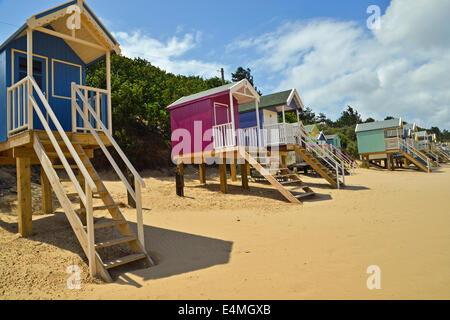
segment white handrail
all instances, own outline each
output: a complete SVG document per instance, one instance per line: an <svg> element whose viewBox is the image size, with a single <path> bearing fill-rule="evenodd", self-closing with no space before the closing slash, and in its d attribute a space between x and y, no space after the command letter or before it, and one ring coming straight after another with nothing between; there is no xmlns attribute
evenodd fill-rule
<svg viewBox="0 0 450 320"><path fill-rule="evenodd" d="M71 83L75 88L76 94L77 92L80 97L84 104L85 103L90 113L94 118L96 122L100 124L100 128L105 135L116 150L123 161L131 172L137 179L141 186L145 187L145 182L131 163L115 140L112 136L109 131L93 109L91 105L86 99L75 83Z"/></svg>
<svg viewBox="0 0 450 320"><path fill-rule="evenodd" d="M92 107L80 90L78 85L72 82L72 93L76 95L72 97L72 106L80 115L107 158L133 198L136 203L137 225L138 239L144 249L145 249L144 227L143 223L141 187L145 187L145 182L131 163L126 156L111 134ZM131 186L99 136L97 132L93 127L86 115L76 101L76 97L77 93L87 109L87 113L93 116L99 129L103 132L124 162L134 177L135 191Z"/></svg>
<svg viewBox="0 0 450 320"><path fill-rule="evenodd" d="M228 123L224 124L218 125L212 127L213 133L213 140L214 148L217 149L227 147L232 147L236 145L236 144L233 133L233 128L232 123Z"/></svg>
<svg viewBox="0 0 450 320"><path fill-rule="evenodd" d="M66 146L77 165L84 177L86 181L90 186L93 191L96 192L97 188L93 180L90 175L73 146L71 142L66 133L62 127L53 111L41 90L35 81L32 77L28 77L33 87L44 106L48 114ZM74 175L72 170L60 148L49 126L47 132L52 142L54 147L58 152L58 148L61 152L60 159L69 175ZM35 100L34 105L39 117L39 113L40 111L44 121L40 119L44 126L48 124ZM72 182L76 185L77 180L76 177L74 182L71 176ZM30 100L33 101L33 97L31 95ZM79 194L82 195L83 191Z"/></svg>
<svg viewBox="0 0 450 320"><path fill-rule="evenodd" d="M105 155L111 163L114 169L119 176L120 178L127 188L134 200L136 200L136 196L135 192L130 185L127 180L110 153L104 144L96 131L92 126L86 117L78 103L74 102L76 109L82 118L87 124L88 128L91 132L91 133L94 137L102 150L105 154Z"/></svg>
<svg viewBox="0 0 450 320"><path fill-rule="evenodd" d="M9 137L23 130L30 129L29 123L31 123L27 117L30 115L27 112L27 101L28 93L27 91L28 77L24 78L7 89L7 133L8 137Z"/></svg>
<svg viewBox="0 0 450 320"><path fill-rule="evenodd" d="M239 145L239 146L246 147L258 147L258 128L256 125L255 127L245 128L238 129Z"/></svg>
<svg viewBox="0 0 450 320"><path fill-rule="evenodd" d="M313 142L308 144L307 140L308 138L314 141L313 137L307 135L305 131L302 126L303 125L300 123L297 131L299 140L304 143L308 146L309 145L311 150L320 158L324 160L329 166L335 170L338 189L340 188L340 170L342 170L343 182L345 181L345 170L343 166L342 167L342 162L335 159L335 155L328 150L324 148L318 144Z"/></svg>

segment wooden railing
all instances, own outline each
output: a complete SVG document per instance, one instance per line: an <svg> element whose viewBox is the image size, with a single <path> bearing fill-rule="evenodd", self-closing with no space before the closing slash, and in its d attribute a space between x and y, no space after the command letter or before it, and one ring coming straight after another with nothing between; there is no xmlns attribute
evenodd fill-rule
<svg viewBox="0 0 450 320"><path fill-rule="evenodd" d="M108 104L108 92L107 90L80 85L75 85L81 92L84 98L93 108L97 116L103 124L107 124L108 131L112 134L111 114L111 108ZM81 116L79 117L73 102L78 102L77 97L74 90L75 90L74 83L72 83L72 132L88 132L90 131L87 125L86 121L82 120ZM81 103L83 113L86 119L88 119L93 128L98 131L102 131L100 124L91 113L85 102Z"/></svg>
<svg viewBox="0 0 450 320"><path fill-rule="evenodd" d="M96 255L94 247L93 209L92 198L92 193L97 191L97 187L84 164L72 144L41 90L35 81L33 77L26 77L28 84L34 89L29 92L28 98L32 107L30 109L34 110L42 124L64 168L75 188L81 201L85 205L87 216L87 224L88 254L89 265L92 275L95 275ZM47 120L39 105L34 98L34 91L43 106L48 116L53 123L65 147L69 152L86 181L85 191L81 186L70 165L60 145L49 125ZM42 146L35 143L35 151L40 154L40 159L48 159ZM70 221L72 219L80 219L77 215L66 212ZM63 190L59 180L51 182L61 190ZM29 111L31 115L33 111ZM46 165L49 165L48 160Z"/></svg>
<svg viewBox="0 0 450 320"><path fill-rule="evenodd" d="M297 124L277 123L279 124L274 124L264 125L264 131L263 136L264 146L276 146L290 144L295 144L296 140L296 128Z"/></svg>
<svg viewBox="0 0 450 320"><path fill-rule="evenodd" d="M213 127L213 144L215 149L217 149L236 146L235 136L233 132L233 127L232 123L228 123L220 125L214 126Z"/></svg>
<svg viewBox="0 0 450 320"><path fill-rule="evenodd" d="M145 183L142 178L126 156L111 134L106 126L91 105L82 89L83 87L72 82L72 92L74 95L72 98L72 106L81 118L85 127L93 135L106 157L110 162L113 168L121 180L136 203L138 238L144 249L145 245L142 209L142 198L141 191L142 187L145 187ZM99 131L105 135L120 157L128 169L134 177L135 191L131 186L105 145L99 136L97 131ZM84 108L80 107L76 98L80 98L83 104ZM92 124L95 123L96 127Z"/></svg>
<svg viewBox="0 0 450 320"><path fill-rule="evenodd" d="M33 128L33 107L29 108L29 102L28 98L29 94L29 79L30 78L26 77L12 86L7 89L7 133L8 137L12 136L25 130Z"/></svg>
<svg viewBox="0 0 450 320"><path fill-rule="evenodd" d="M239 146L244 147L258 147L258 127L254 127L246 128L238 130L238 136Z"/></svg>
<svg viewBox="0 0 450 320"><path fill-rule="evenodd" d="M326 164L335 171L338 189L340 189L340 176L342 176L343 183L345 186L345 169L343 161L339 159L328 149L323 145L319 144L312 136L308 134L303 126L303 124L299 123L297 133L297 137L300 145L305 145L308 151L315 155L315 157L322 159Z"/></svg>

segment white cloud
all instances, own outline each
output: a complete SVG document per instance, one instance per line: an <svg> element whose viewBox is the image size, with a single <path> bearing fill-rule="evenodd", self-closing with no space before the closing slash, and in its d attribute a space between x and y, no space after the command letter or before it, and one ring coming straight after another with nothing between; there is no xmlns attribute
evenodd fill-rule
<svg viewBox="0 0 450 320"><path fill-rule="evenodd" d="M201 42L202 33L187 33L180 37L174 36L164 42L158 40L150 37L139 31L136 31L130 34L126 32L117 32L113 34L121 44L122 52L125 56L133 58L140 57L149 60L152 64L172 73L187 75L198 75L208 77L218 76L218 71L221 64L213 62L206 62L193 59L184 59L183 56L191 50L199 46ZM182 31L180 28L177 33Z"/></svg>
<svg viewBox="0 0 450 320"><path fill-rule="evenodd" d="M304 22L292 22L286 23L273 32L250 39L235 42L227 47L228 52L246 51L256 54L257 58L250 65L255 74L255 78L264 87L271 87L274 91L296 87L300 92L305 105L310 106L315 112L326 112L329 116L337 117L347 103L351 103L366 117L370 116L381 119L387 115L400 116L409 121L415 121L421 126L439 125L450 130L450 23L447 16L450 11L450 0L393 0L382 19L381 29L371 32L364 25L351 22L328 20L315 20Z"/></svg>

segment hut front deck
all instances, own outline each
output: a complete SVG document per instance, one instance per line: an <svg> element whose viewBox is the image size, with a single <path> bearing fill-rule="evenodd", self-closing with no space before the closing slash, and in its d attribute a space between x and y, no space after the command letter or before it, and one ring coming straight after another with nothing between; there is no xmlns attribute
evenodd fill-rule
<svg viewBox="0 0 450 320"><path fill-rule="evenodd" d="M34 138L34 134L36 134L44 145L51 143L46 132L42 130L27 130L25 131L10 137L6 142L0 143L0 165L16 165L16 158L21 157L29 157L31 160L31 164L36 165L41 164L35 153L33 148ZM100 147L93 135L89 133L71 133L67 132L66 134L72 143L76 142L82 146L90 158L93 158L93 150L100 148ZM104 134L99 133L99 136L107 148L111 143ZM53 131L54 136L59 140L59 132Z"/></svg>

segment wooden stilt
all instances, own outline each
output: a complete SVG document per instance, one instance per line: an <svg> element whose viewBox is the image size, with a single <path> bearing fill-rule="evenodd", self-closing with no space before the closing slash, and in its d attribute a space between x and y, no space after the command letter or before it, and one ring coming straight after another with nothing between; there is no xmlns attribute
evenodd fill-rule
<svg viewBox="0 0 450 320"><path fill-rule="evenodd" d="M18 207L18 226L19 232L22 236L26 237L32 235L32 206L31 183L31 162L29 157L16 157L17 179Z"/></svg>
<svg viewBox="0 0 450 320"><path fill-rule="evenodd" d="M41 166L41 182L42 202L42 210L44 214L51 214L53 213L53 209L52 192L51 186L47 176L44 170Z"/></svg>
<svg viewBox="0 0 450 320"><path fill-rule="evenodd" d="M205 164L200 164L199 167L200 183L202 184L206 184L206 169Z"/></svg>
<svg viewBox="0 0 450 320"><path fill-rule="evenodd" d="M236 163L232 163L230 164L231 172L231 177L233 182L236 182L237 180L237 167Z"/></svg>
<svg viewBox="0 0 450 320"><path fill-rule="evenodd" d="M235 152L233 157L232 162L230 165L231 177L233 182L236 182L237 180L237 152Z"/></svg>
<svg viewBox="0 0 450 320"><path fill-rule="evenodd" d="M219 164L220 178L220 186L221 192L225 194L228 193L227 177L227 173L226 156L224 156L223 159L223 163L221 164Z"/></svg>
<svg viewBox="0 0 450 320"><path fill-rule="evenodd" d="M178 167L179 172L184 179L184 165L183 163L179 163L177 167Z"/></svg>
<svg viewBox="0 0 450 320"><path fill-rule="evenodd" d="M287 167L287 154L281 154L281 163L283 167Z"/></svg>
<svg viewBox="0 0 450 320"><path fill-rule="evenodd" d="M242 187L244 190L248 190L250 189L249 186L248 178L247 169L249 166L248 162L246 160L245 164L240 165L241 173Z"/></svg>

